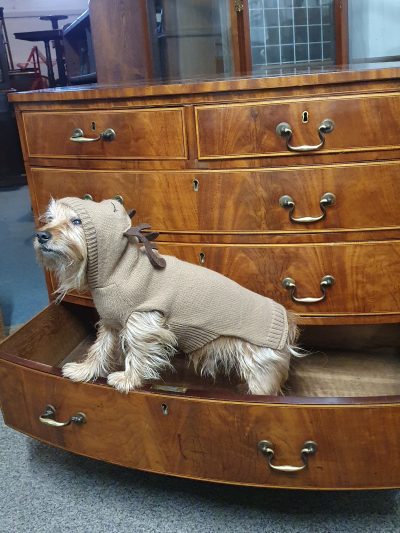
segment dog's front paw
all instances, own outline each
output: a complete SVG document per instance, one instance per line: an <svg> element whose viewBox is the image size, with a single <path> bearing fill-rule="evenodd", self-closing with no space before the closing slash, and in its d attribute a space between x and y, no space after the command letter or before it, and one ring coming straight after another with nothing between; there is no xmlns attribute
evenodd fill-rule
<svg viewBox="0 0 400 533"><path fill-rule="evenodd" d="M63 376L68 378L76 382L84 382L89 381L98 377L94 370L91 366L84 362L80 363L73 362L71 363L66 363L62 368L62 372Z"/></svg>
<svg viewBox="0 0 400 533"><path fill-rule="evenodd" d="M122 371L118 371L112 373L108 375L107 382L108 384L116 389L121 392L127 393L131 390L133 390L140 387L142 384L137 382L130 377L126 372Z"/></svg>

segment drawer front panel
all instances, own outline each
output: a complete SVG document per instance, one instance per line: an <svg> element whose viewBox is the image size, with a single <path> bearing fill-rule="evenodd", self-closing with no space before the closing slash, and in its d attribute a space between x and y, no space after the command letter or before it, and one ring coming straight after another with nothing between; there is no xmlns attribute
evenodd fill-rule
<svg viewBox="0 0 400 533"><path fill-rule="evenodd" d="M400 127L400 96L391 93L382 95L367 95L301 99L263 103L230 104L217 106L204 106L196 108L196 119L199 159L205 159L284 155L293 154L286 146L286 140L275 133L279 123L288 123L293 133L291 144L295 146L307 145L314 146L319 143L318 128L326 118L335 122L333 131L325 135L325 145L319 150L311 150L309 154L338 151L343 152L399 148L398 132ZM305 110L308 114L308 123L303 123Z"/></svg>
<svg viewBox="0 0 400 533"><path fill-rule="evenodd" d="M27 112L22 115L25 131L27 150L29 157L45 157L52 158L69 157L107 159L187 159L187 152L183 112L182 108L158 109L146 109L115 111L103 111L97 110L81 112ZM115 133L115 140L100 139L92 142L75 142L70 140L74 130L81 129L85 138L93 139L111 128Z"/></svg>
<svg viewBox="0 0 400 533"><path fill-rule="evenodd" d="M195 231L206 232L298 232L351 229L391 228L400 226L400 212L395 205L395 198L400 197L400 162L365 165L342 165L293 169L275 169L253 172L171 173L150 173L85 171L72 170L32 169L32 177L39 211L43 212L51 196L57 198L90 194L96 202L117 195L121 195L127 208L137 209L136 220L149 222L158 231L175 233ZM292 222L305 217L322 218L321 200L328 192L335 196L334 205L325 208L326 214L324 219L313 222ZM286 195L290 196L295 204L294 212L280 205L280 199Z"/></svg>
<svg viewBox="0 0 400 533"><path fill-rule="evenodd" d="M224 402L142 393L121 394L105 386L90 384L77 384L61 378L3 361L0 364L1 396L2 407L6 423L16 429L47 442L76 453L138 469L208 480L274 487L313 488L358 488L395 487L400 485L400 457L398 453L400 405L396 404L376 406L341 406L333 407L259 404ZM261 440L270 440L276 453L272 464L302 466L300 451L306 441L315 441L318 449L308 460L308 466L302 471L291 474L273 471L257 447ZM38 420L48 403L56 407L56 419L64 421L80 411L86 415L86 423L80 426L74 424L60 428L45 426ZM163 414L162 403L168 407L168 415ZM380 427L376 433L370 428Z"/></svg>
<svg viewBox="0 0 400 533"><path fill-rule="evenodd" d="M222 273L248 289L270 297L302 315L369 314L398 314L400 307L400 241L385 241L377 243L364 243L305 245L267 245L253 246L231 245L180 245L163 243L159 245L160 252L167 255L172 255L195 264L199 264ZM319 298L324 295L320 285L323 278L328 275L333 276L336 283L326 289L326 297L321 301L313 303L297 303L292 301L290 292L281 285L285 277L294 280L296 286L295 297L300 298Z"/></svg>

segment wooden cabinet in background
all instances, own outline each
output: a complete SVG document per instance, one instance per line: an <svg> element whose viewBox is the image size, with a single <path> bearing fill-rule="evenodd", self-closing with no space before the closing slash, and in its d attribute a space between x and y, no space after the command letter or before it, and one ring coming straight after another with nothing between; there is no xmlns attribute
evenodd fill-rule
<svg viewBox="0 0 400 533"><path fill-rule="evenodd" d="M243 75L257 69L263 77L267 68L277 72L282 68L341 65L348 63L348 0L327 0L315 3L298 2L294 4L247 0L90 0L89 9L97 71L97 82L110 83L143 79L184 80L195 77L204 78L219 76Z"/></svg>

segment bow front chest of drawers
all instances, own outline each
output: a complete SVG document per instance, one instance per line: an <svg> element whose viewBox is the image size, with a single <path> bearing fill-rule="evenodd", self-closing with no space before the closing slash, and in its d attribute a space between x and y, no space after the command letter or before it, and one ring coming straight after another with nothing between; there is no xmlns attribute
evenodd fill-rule
<svg viewBox="0 0 400 533"><path fill-rule="evenodd" d="M310 348L311 355L295 363L284 397L248 396L240 393L241 387L235 380L212 383L195 377L182 358L176 357L177 373L124 396L100 381L76 385L60 376L63 361L81 357L92 338L96 317L89 294L70 294L58 307L53 303L0 346L1 403L6 424L40 440L89 457L154 472L236 484L314 489L387 488L400 486L400 340L400 211L396 205L400 192L400 69L391 68L185 83L58 89L13 95L35 217L44 211L50 197L77 196L95 200L114 197L136 211L135 223L149 222L159 234L159 251L219 271L252 290L272 297L299 315L303 345ZM53 280L48 276L49 296L54 290Z"/></svg>

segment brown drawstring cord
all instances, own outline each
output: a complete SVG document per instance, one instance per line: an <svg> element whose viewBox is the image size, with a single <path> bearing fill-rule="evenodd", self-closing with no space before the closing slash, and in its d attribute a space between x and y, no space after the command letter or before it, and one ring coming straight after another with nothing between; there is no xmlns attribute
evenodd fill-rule
<svg viewBox="0 0 400 533"><path fill-rule="evenodd" d="M162 269L166 267L166 260L153 251L158 249L156 243L150 242L156 239L160 234L156 232L152 232L145 235L140 232L145 229L149 229L152 227L148 224L141 224L127 230L124 235L128 237L132 236L137 238L141 244L143 244L146 253L151 263L155 268Z"/></svg>

